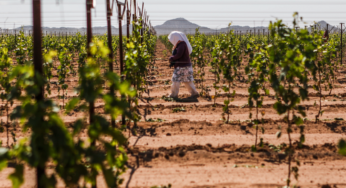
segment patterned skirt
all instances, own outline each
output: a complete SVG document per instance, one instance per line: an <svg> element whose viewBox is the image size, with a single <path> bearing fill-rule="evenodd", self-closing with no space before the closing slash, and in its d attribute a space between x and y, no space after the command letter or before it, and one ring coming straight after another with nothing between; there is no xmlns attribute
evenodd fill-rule
<svg viewBox="0 0 346 188"><path fill-rule="evenodd" d="M179 67L175 68L173 73L172 80L174 82L189 82L194 81L193 75L193 71L192 66L187 66L189 67Z"/></svg>

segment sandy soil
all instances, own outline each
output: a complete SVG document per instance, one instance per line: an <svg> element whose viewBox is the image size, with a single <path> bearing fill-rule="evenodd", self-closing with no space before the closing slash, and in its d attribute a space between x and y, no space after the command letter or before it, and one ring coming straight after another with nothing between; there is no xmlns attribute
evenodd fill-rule
<svg viewBox="0 0 346 188"><path fill-rule="evenodd" d="M129 136L129 158L128 171L122 176L125 180L122 187L138 188L172 184L173 188L194 187L202 188L207 187L212 188L279 187L284 186L288 168L287 159L283 153L285 146L288 142L286 131L286 124L283 120L283 116L279 116L272 107L274 100L272 90L269 96L264 96L264 106L258 110L265 113L263 117L260 112L259 118L263 118L263 122L260 126L264 128L265 132L259 134L259 139L263 138L264 146L256 152L251 152L251 147L255 142L256 131L249 117L250 110L247 104L248 93L247 89L248 85L244 82L238 82L233 89L237 91L235 99L231 104L230 124L224 124L221 120L223 101L226 97L223 91L216 99L216 103L209 97L200 97L196 99L190 99L186 89L182 84L178 101L166 101L161 97L170 94L170 80L173 70L168 67L168 56L163 56L164 45L159 42L157 46L155 63L148 78L150 82L149 93L144 93L139 104L139 111L143 118L138 124L139 128L137 136ZM304 121L306 142L300 147L295 143L296 153L294 155L301 163L299 170L299 181L293 180L292 182L300 187L346 187L346 158L337 154L337 143L342 138L346 138L346 121L342 120L346 118L346 80L344 75L346 68L341 68L338 73L338 79L335 84L336 87L331 94L322 99L322 107L324 113L319 122L315 122L315 116L318 112L319 98L315 91L310 90L309 100L302 103L306 110L307 116ZM66 115L62 109L61 113L67 125L84 116L84 112L73 112ZM0 187L11 187L10 181L6 178L13 168L9 167L0 173ZM210 88L209 95L213 96L215 91L211 87L214 81L214 76L207 67L204 85ZM34 170L26 168L25 173L25 187L34 187ZM77 78L71 77L66 101L76 95L72 89L79 83ZM62 100L58 98L58 92L55 85L50 96L62 105ZM294 127L292 138L295 142L300 138L298 127ZM16 127L16 134L17 140L28 135L21 133L21 127ZM96 104L96 112L102 114L104 104L100 102ZM0 133L4 147L7 143L7 137L6 133ZM99 187L105 187L101 176L98 180ZM282 134L281 138L277 138L276 134L279 130L281 126ZM163 122L147 122L144 120L157 120L159 117ZM5 113L0 117L3 122L7 121ZM196 85L199 91L201 83L196 79ZM183 111L173 112L177 108L183 109ZM253 117L255 117L255 109L252 109ZM60 181L59 187L65 187ZM9 144L13 143L10 136ZM124 135L131 135L128 131ZM53 77L52 82L58 79ZM334 118L342 118L338 121Z"/></svg>

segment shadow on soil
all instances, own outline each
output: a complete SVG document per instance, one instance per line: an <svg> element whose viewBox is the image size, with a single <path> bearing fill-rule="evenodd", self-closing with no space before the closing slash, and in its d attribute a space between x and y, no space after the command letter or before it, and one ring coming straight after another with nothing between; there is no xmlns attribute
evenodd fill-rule
<svg viewBox="0 0 346 188"><path fill-rule="evenodd" d="M176 102L187 103L195 103L200 101L196 98L194 97L187 97L185 98L180 98L176 99Z"/></svg>
<svg viewBox="0 0 346 188"><path fill-rule="evenodd" d="M326 125L329 129L330 127L330 130L336 133L341 133L346 132L346 127L342 127L340 126L344 125L340 122L336 122L338 121L334 122L326 123ZM342 131L338 128L341 127L341 128L342 130Z"/></svg>

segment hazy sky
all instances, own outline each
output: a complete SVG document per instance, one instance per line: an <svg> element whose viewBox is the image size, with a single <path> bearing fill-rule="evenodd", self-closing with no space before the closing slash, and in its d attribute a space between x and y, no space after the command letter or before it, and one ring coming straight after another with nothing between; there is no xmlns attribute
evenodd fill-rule
<svg viewBox="0 0 346 188"><path fill-rule="evenodd" d="M278 18L289 24L292 22L292 13L297 10L307 23L311 24L315 21L324 20L335 26L341 22L346 22L346 0L252 0L174 0L137 0L140 5L144 1L145 3L145 8L150 16L150 19L153 25L159 25L167 20L180 17L183 17L194 23L216 29L226 27L231 21L234 25L267 26L269 21ZM43 20L43 26L48 27L85 27L86 23L85 18L85 0L41 0L42 4ZM31 10L32 0L0 0L0 28L9 28L18 27L24 25L32 25ZM97 0L97 5L96 9L92 11L93 26L106 26L106 21L105 16L106 12L105 4L106 0ZM111 22L116 27L118 26L116 12L115 12Z"/></svg>

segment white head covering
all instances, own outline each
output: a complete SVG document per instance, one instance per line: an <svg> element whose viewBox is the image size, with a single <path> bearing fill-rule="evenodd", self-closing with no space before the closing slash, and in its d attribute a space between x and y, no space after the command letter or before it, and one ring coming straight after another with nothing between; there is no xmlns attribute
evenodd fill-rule
<svg viewBox="0 0 346 188"><path fill-rule="evenodd" d="M184 41L187 45L189 53L190 54L192 53L192 49L193 50L191 45L185 34L181 32L177 31L173 31L173 33L172 31L168 37L169 41L175 46L178 42L179 41Z"/></svg>

